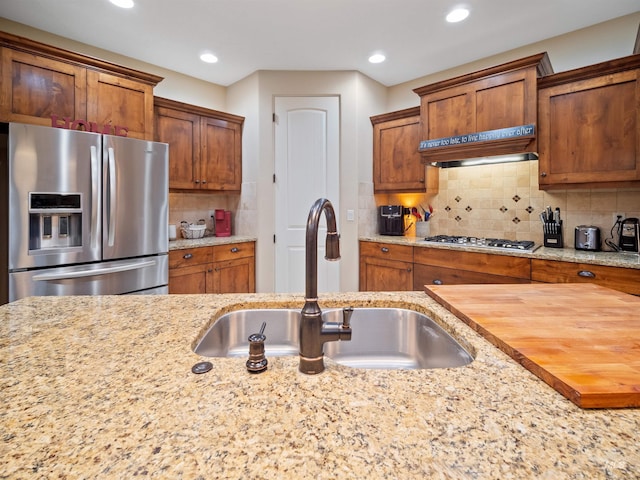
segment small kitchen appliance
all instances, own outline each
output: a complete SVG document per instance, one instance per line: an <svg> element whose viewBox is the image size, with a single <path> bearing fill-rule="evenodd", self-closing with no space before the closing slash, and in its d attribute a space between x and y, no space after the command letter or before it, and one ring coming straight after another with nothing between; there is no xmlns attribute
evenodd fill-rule
<svg viewBox="0 0 640 480"><path fill-rule="evenodd" d="M576 250L596 251L600 251L601 247L601 238L600 229L595 226L580 225L575 228L575 237L574 245Z"/></svg>
<svg viewBox="0 0 640 480"><path fill-rule="evenodd" d="M638 253L640 252L639 247L640 227L638 218L627 218L621 221L620 228L619 247L621 251L625 251Z"/></svg>
<svg viewBox="0 0 640 480"><path fill-rule="evenodd" d="M379 207L378 224L378 230L380 235L399 236L403 236L405 231L404 218L407 209L406 209L401 205L384 205Z"/></svg>
<svg viewBox="0 0 640 480"><path fill-rule="evenodd" d="M229 237L231 234L231 212L221 209L216 209L214 214L215 224L215 236L220 237Z"/></svg>

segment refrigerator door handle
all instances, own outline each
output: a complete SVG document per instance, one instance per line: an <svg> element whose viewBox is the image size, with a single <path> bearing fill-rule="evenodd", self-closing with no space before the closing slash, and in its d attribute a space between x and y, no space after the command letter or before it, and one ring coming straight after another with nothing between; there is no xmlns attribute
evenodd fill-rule
<svg viewBox="0 0 640 480"><path fill-rule="evenodd" d="M100 275L105 275L120 272L145 268L156 265L156 260L147 260L149 261L137 262L117 266L86 270L58 273L45 273L32 276L32 281L42 281L61 280Z"/></svg>
<svg viewBox="0 0 640 480"><path fill-rule="evenodd" d="M99 187L101 179L100 176L101 170L96 146L91 146L90 148L91 182L92 186L91 201L91 241L93 248L98 248L98 236L99 228L98 224L99 218L98 213L101 208L100 191Z"/></svg>
<svg viewBox="0 0 640 480"><path fill-rule="evenodd" d="M110 247L114 246L115 234L115 224L117 204L116 200L116 181L115 158L115 153L113 147L108 147L108 159L109 177L110 189L108 209L109 210L108 227L108 244Z"/></svg>

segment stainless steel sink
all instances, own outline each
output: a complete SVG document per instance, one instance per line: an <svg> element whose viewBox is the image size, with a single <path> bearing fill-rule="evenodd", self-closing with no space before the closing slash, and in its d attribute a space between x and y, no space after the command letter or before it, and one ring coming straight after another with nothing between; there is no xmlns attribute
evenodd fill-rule
<svg viewBox="0 0 640 480"><path fill-rule="evenodd" d="M473 357L452 337L436 323L424 314L410 310L393 308L356 308L351 318L352 336L350 341L329 342L324 345L324 354L339 364L355 368L378 369L419 369L453 367L463 366L473 361ZM266 322L265 337L265 353L267 357L298 355L298 344L300 309L256 309L234 311L221 316L201 338L194 350L199 355L215 357L247 357L249 349L248 336L260 330L262 322ZM325 309L323 313L324 320L337 323L342 322L342 309Z"/></svg>

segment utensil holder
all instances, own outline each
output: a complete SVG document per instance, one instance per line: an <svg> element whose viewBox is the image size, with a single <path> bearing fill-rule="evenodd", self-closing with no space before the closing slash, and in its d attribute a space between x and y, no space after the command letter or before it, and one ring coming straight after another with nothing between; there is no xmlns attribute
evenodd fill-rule
<svg viewBox="0 0 640 480"><path fill-rule="evenodd" d="M554 248L563 248L563 241L562 220L558 223L547 223L543 224L544 244L545 247Z"/></svg>

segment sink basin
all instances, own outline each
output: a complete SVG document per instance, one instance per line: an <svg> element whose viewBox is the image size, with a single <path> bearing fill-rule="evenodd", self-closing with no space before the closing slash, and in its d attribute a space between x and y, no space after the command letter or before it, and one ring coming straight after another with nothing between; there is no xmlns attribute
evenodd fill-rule
<svg viewBox="0 0 640 480"><path fill-rule="evenodd" d="M324 343L324 354L339 364L356 368L379 369L418 369L456 367L463 366L473 361L473 357L452 337L428 316L408 309L388 308L355 308L350 321L353 331L351 340ZM260 330L262 322L266 322L265 337L265 353L267 357L298 355L300 309L257 309L233 311L220 317L201 338L194 350L199 355L217 357L248 357L248 336ZM326 322L342 323L342 309L327 309L322 312Z"/></svg>

